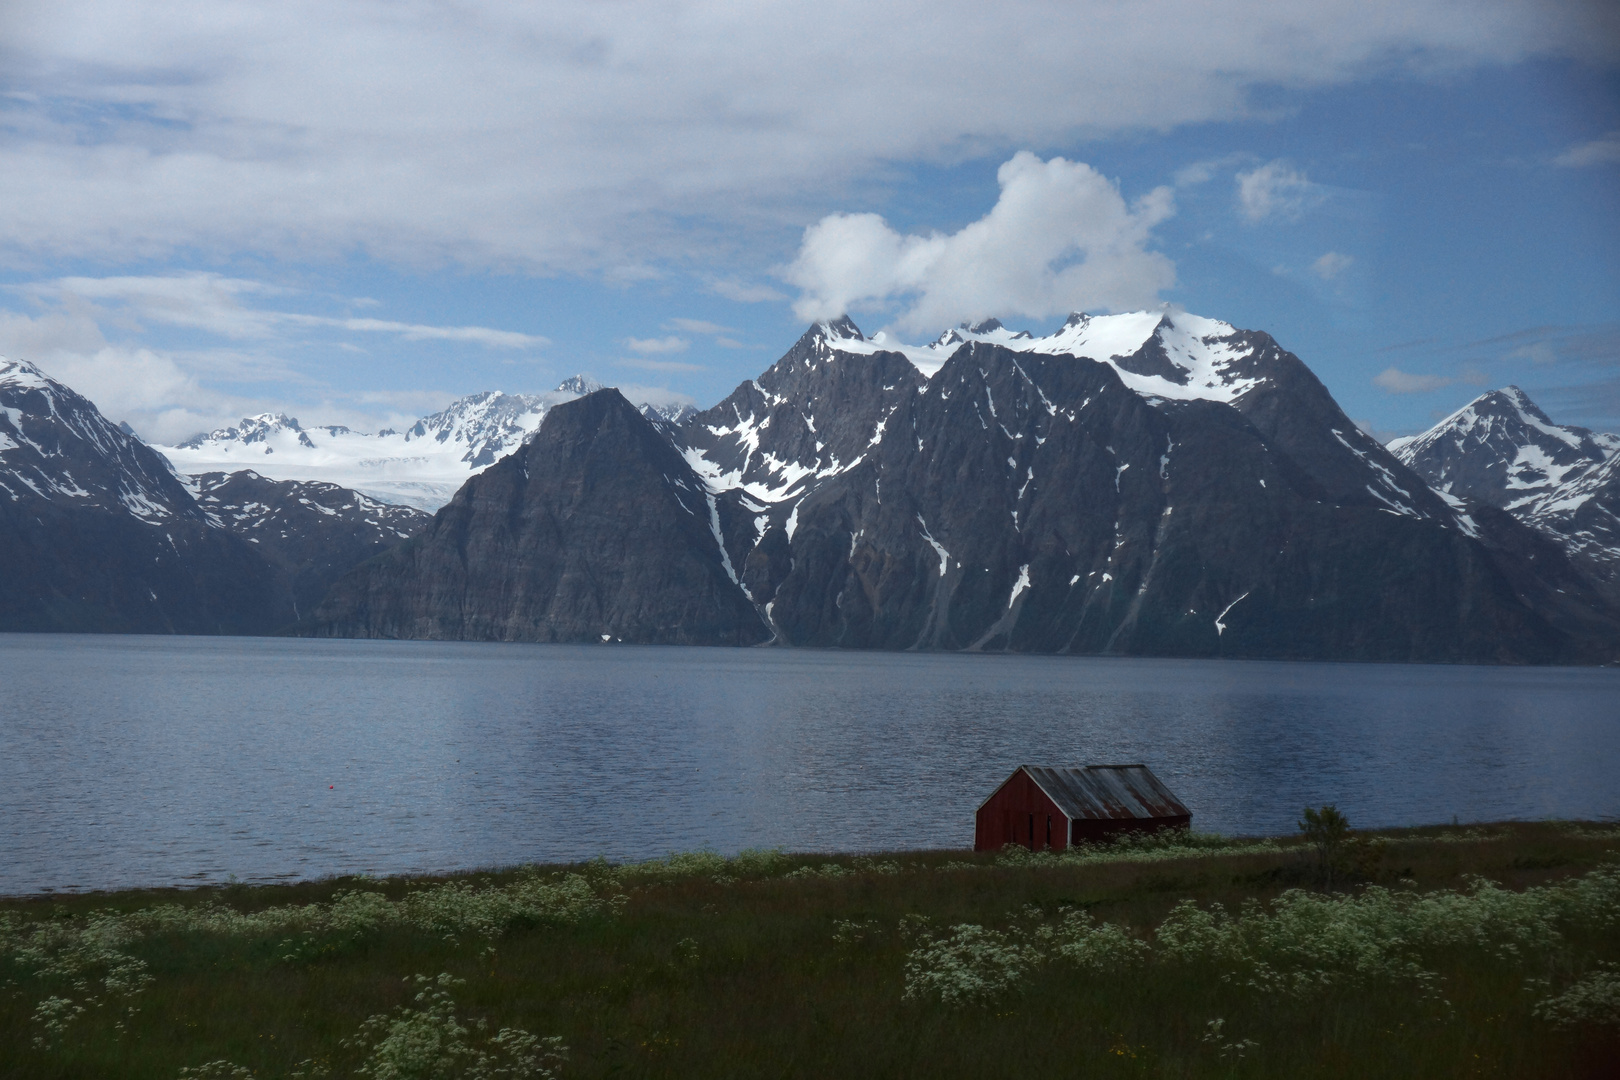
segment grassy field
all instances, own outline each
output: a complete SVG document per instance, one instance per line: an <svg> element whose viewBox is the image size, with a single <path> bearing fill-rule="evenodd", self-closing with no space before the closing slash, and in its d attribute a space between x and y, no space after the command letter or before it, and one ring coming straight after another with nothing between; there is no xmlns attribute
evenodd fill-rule
<svg viewBox="0 0 1620 1080"><path fill-rule="evenodd" d="M1296 842L1187 837L1058 855L933 852L858 858L752 852L730 859L700 853L627 866L532 867L438 879L339 879L305 884L0 900L0 1077L561 1077L1571 1077L1620 1075L1620 827L1588 823L1536 823L1359 834L1336 858L1335 888L1329 890L1315 851Z"/></svg>

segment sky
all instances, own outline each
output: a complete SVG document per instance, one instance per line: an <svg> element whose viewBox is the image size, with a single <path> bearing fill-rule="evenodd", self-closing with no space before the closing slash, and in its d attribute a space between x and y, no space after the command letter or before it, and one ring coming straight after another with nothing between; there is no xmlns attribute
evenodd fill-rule
<svg viewBox="0 0 1620 1080"><path fill-rule="evenodd" d="M863 329L921 343L960 321L991 317L1041 333L1071 312L1176 307L1268 333L1310 365L1353 419L1384 439L1421 430L1490 387L1519 384L1557 420L1620 432L1620 6L1581 0L1384 0L928 3L345 0L7 0L0 20L0 355L31 360L160 444L267 410L367 430L400 425L474 391L543 391L576 373L709 406L774 362L813 320L848 311Z"/></svg>

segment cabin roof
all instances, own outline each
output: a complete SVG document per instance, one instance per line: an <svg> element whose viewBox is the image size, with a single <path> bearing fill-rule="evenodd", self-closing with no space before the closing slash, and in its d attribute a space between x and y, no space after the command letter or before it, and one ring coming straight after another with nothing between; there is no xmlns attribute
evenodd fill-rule
<svg viewBox="0 0 1620 1080"><path fill-rule="evenodd" d="M1189 811L1145 764L1075 766L1019 766L1070 819L1154 819L1189 815Z"/></svg>

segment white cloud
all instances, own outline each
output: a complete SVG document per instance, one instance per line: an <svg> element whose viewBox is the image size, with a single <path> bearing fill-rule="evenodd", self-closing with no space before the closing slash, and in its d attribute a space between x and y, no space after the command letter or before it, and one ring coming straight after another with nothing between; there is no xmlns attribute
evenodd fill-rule
<svg viewBox="0 0 1620 1080"><path fill-rule="evenodd" d="M1539 56L1613 54L1612 36L1592 30L1605 6L1493 0L1239 0L1221 5L1185 0L972 3L967 0L756 0L659 0L627 7L588 0L468 0L458 5L200 0L135 5L122 0L11 0L0 7L7 87L6 138L0 153L0 249L19 256L128 260L241 250L304 259L362 254L396 262L595 272L628 281L821 212L848 184L910 161L940 164L1083 137L1253 116L1252 88L1332 86L1401 67L1462 68ZM744 299L768 298L759 285L716 284Z"/></svg>
<svg viewBox="0 0 1620 1080"><path fill-rule="evenodd" d="M316 315L258 305L264 301L293 299L296 291L262 282L204 273L153 276L71 277L7 287L35 307L33 314L0 308L0 354L27 359L94 402L109 418L128 421L144 438L170 442L262 411L288 411L288 394L304 400L323 420L370 430L379 420L396 425L416 418L364 406L399 404L385 396L363 393L309 402L310 395L330 395L323 383L284 358L308 347L363 352L343 335L380 335L403 341L443 340L510 350L533 349L547 342L542 336L482 327L438 326L378 319ZM181 348L153 348L142 340L152 326L179 330L219 339L223 344ZM403 391L409 400L445 401L443 393Z"/></svg>
<svg viewBox="0 0 1620 1080"><path fill-rule="evenodd" d="M1312 263L1310 268L1313 273L1324 281L1331 281L1335 280L1354 263L1353 257L1336 252L1331 251L1322 255Z"/></svg>
<svg viewBox="0 0 1620 1080"><path fill-rule="evenodd" d="M1238 173L1236 177L1238 203L1244 217L1253 224L1272 218L1297 221L1308 206L1320 201L1320 193L1305 176L1284 161L1275 160L1248 172Z"/></svg>
<svg viewBox="0 0 1620 1080"><path fill-rule="evenodd" d="M408 340L439 340L469 342L497 348L535 348L550 343L542 336L478 326L436 326L368 318L321 316L250 306L243 301L255 297L288 297L295 291L254 280L230 278L204 271L158 276L69 277L19 286L18 290L37 302L93 310L135 323L147 322L203 331L235 340L268 339L283 335L288 327L332 328L360 333L390 333Z"/></svg>
<svg viewBox="0 0 1620 1080"><path fill-rule="evenodd" d="M686 351L689 343L684 339L674 335L661 338L642 339L631 337L625 339L625 344L630 350L644 355L663 354Z"/></svg>
<svg viewBox="0 0 1620 1080"><path fill-rule="evenodd" d="M360 332L381 332L397 334L407 340L438 340L468 342L496 348L533 348L549 344L549 339L542 336L477 326L436 326L363 318L332 318L289 313L278 313L281 319L298 325L331 327Z"/></svg>
<svg viewBox="0 0 1620 1080"><path fill-rule="evenodd" d="M1507 354L1508 359L1529 359L1533 364L1542 365L1557 363L1558 355L1552 344L1546 341L1537 341L1512 351Z"/></svg>
<svg viewBox="0 0 1620 1080"><path fill-rule="evenodd" d="M49 375L91 400L111 419L128 421L145 437L183 438L201 428L241 415L241 400L206 387L195 368L230 366L230 359L193 357L189 364L174 356L149 349L109 343L96 321L84 312L52 311L37 317L0 309L0 355L29 360Z"/></svg>
<svg viewBox="0 0 1620 1080"><path fill-rule="evenodd" d="M717 335L732 333L736 332L734 328L723 326L712 322L687 318L674 318L665 323L665 328L696 334Z"/></svg>
<svg viewBox="0 0 1620 1080"><path fill-rule="evenodd" d="M1253 156L1245 153L1233 153L1214 158L1201 160L1183 167L1176 172L1173 179L1174 184L1177 188L1197 186L1207 182L1220 172L1237 164L1253 161Z"/></svg>
<svg viewBox="0 0 1620 1080"><path fill-rule="evenodd" d="M733 278L714 280L708 286L710 291L726 299L741 303L756 303L780 301L788 299L786 295L774 287L756 283L746 283Z"/></svg>
<svg viewBox="0 0 1620 1080"><path fill-rule="evenodd" d="M1391 394L1408 394L1429 392L1451 385L1458 380L1451 377L1404 372L1392 365L1372 378L1372 383Z"/></svg>
<svg viewBox="0 0 1620 1080"><path fill-rule="evenodd" d="M617 366L641 370L661 372L699 372L707 370L703 365L685 362L644 359L624 359L616 362Z"/></svg>
<svg viewBox="0 0 1620 1080"><path fill-rule="evenodd" d="M665 387L645 387L634 382L620 382L617 390L638 405L652 405L656 408L687 405L697 406L697 401L685 393Z"/></svg>
<svg viewBox="0 0 1620 1080"><path fill-rule="evenodd" d="M1145 307L1156 302L1160 291L1175 284L1174 264L1164 255L1147 250L1152 228L1175 212L1170 188L1160 187L1129 205L1110 181L1085 164L1056 157L1047 162L1022 151L999 168L1000 198L987 215L951 235L901 236L876 214L831 214L806 230L798 256L782 277L802 290L793 311L804 319L831 318L860 305L906 304L895 320L902 329L929 331L963 320L997 316L1046 316L1080 309Z"/></svg>
<svg viewBox="0 0 1620 1080"><path fill-rule="evenodd" d="M1620 131L1613 131L1600 138L1572 147L1554 159L1554 164L1565 167L1583 167L1602 164L1620 163Z"/></svg>

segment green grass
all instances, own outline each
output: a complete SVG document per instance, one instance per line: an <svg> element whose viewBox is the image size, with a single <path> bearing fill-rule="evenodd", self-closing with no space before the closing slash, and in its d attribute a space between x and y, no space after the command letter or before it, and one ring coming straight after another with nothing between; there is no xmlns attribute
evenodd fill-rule
<svg viewBox="0 0 1620 1080"><path fill-rule="evenodd" d="M724 1077L807 1076L1050 1077L1574 1077L1620 1074L1620 828L1577 822L1360 833L1326 892L1312 851L1294 842L1190 837L1176 844L1141 843L1065 857L928 852L861 858L751 852L730 860L702 853L625 866L534 867L437 879L341 879L300 884L0 900L0 1078L171 1077L210 1064L214 1076L403 1076Z"/></svg>

